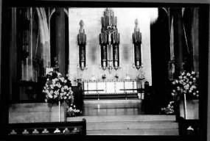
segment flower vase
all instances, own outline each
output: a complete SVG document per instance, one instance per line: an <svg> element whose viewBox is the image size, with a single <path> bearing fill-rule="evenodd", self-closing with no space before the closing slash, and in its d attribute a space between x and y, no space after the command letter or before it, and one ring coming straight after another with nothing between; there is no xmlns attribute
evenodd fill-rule
<svg viewBox="0 0 210 141"><path fill-rule="evenodd" d="M48 104L49 110L49 115L50 113L49 117L49 121L52 122L63 122L65 119L65 113L63 104L59 101L56 103L50 103Z"/></svg>
<svg viewBox="0 0 210 141"><path fill-rule="evenodd" d="M186 93L185 95L184 93L183 100L181 100L179 105L180 113L180 117L183 117L185 119L199 119L199 100L197 99L187 99Z"/></svg>
<svg viewBox="0 0 210 141"><path fill-rule="evenodd" d="M65 100L63 103L64 116L64 122L68 121L67 120L67 104Z"/></svg>
<svg viewBox="0 0 210 141"><path fill-rule="evenodd" d="M186 97L186 93L184 93L183 97L184 101L183 99L183 104L184 108L183 106L184 110L184 117L186 120L187 116L187 104Z"/></svg>
<svg viewBox="0 0 210 141"><path fill-rule="evenodd" d="M58 111L59 113L58 112L59 116L59 122L61 122L61 103L62 102L58 101L58 109L59 107Z"/></svg>

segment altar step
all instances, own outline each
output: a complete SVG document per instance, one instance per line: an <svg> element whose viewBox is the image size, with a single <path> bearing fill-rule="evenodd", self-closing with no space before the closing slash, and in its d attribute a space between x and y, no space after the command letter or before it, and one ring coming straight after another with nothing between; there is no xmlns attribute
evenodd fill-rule
<svg viewBox="0 0 210 141"><path fill-rule="evenodd" d="M127 99L115 100L111 99L113 100L84 100L84 113L82 113L86 116L105 116L122 115L138 115L143 113L142 106L142 100L136 99Z"/></svg>
<svg viewBox="0 0 210 141"><path fill-rule="evenodd" d="M135 93L127 93L129 94L122 93L116 94L118 93L112 93L108 94L86 94L84 95L84 99L96 99L94 100L99 99L129 99L138 98L137 94Z"/></svg>
<svg viewBox="0 0 210 141"><path fill-rule="evenodd" d="M71 117L67 118L67 121L79 121L83 119L84 118L86 119L87 127L86 125L87 131L87 135L179 135L178 128L178 124L175 120L175 116L173 115L132 115L123 115L121 116L102 116L104 117L98 116L87 116Z"/></svg>

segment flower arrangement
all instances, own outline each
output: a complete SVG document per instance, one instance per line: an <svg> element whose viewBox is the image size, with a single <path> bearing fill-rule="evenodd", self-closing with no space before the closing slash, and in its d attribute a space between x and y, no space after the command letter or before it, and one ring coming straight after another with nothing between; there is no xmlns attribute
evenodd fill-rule
<svg viewBox="0 0 210 141"><path fill-rule="evenodd" d="M175 105L174 101L170 101L168 105L166 106L168 107L165 107L161 108L162 113L170 114L174 114L175 110L174 112L174 103Z"/></svg>
<svg viewBox="0 0 210 141"><path fill-rule="evenodd" d="M75 105L71 104L68 109L67 112L68 116L74 116L78 115L82 113L79 109L77 109Z"/></svg>
<svg viewBox="0 0 210 141"><path fill-rule="evenodd" d="M173 80L172 83L172 90L171 95L173 99L174 100L169 101L169 105L168 103L167 107L161 108L161 112L168 114L174 114L174 108L176 101L181 100L179 99L183 98L182 96L186 95L186 98L189 99L198 99L199 97L198 80L197 74L193 71L191 72L187 72L185 71L181 73L178 78Z"/></svg>
<svg viewBox="0 0 210 141"><path fill-rule="evenodd" d="M73 92L71 88L71 82L66 75L66 77L64 77L61 75L62 74L56 71L50 71L46 76L46 81L45 85L43 89L43 93L47 94L46 95L45 100L45 102L52 103L64 102L64 101L68 103L73 103L73 98L74 100L73 93Z"/></svg>
<svg viewBox="0 0 210 141"><path fill-rule="evenodd" d="M67 107L67 114L70 116L74 116L78 115L82 113L79 109L76 109L76 107L74 103L74 97L72 89L71 81L68 78L68 76L62 76L61 73L60 73L56 71L50 71L46 76L46 81L45 85L43 89L43 94L44 92L46 96L44 101L53 104L58 104L60 101L61 103L65 102Z"/></svg>
<svg viewBox="0 0 210 141"><path fill-rule="evenodd" d="M187 98L190 99L197 99L199 96L198 83L198 79L197 75L194 71L190 72L189 72L183 71L185 72L182 72L178 78L178 79L173 80L172 83L172 91L171 95L174 97L178 98L184 94L186 94Z"/></svg>

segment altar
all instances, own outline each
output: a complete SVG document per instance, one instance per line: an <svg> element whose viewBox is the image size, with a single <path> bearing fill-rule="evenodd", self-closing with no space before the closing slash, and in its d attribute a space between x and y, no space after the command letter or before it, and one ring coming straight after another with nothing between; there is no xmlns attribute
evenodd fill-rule
<svg viewBox="0 0 210 141"><path fill-rule="evenodd" d="M100 100L101 99L110 99L110 100L118 98L119 99L126 99L130 98L137 99L144 99L144 85L142 81L130 80L126 80L122 81L122 80L120 81L85 81L84 84L84 98L90 99L91 98Z"/></svg>

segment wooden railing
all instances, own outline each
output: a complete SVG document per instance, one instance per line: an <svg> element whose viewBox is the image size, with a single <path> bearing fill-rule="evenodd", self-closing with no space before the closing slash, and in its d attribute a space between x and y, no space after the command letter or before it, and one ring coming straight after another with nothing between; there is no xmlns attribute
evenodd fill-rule
<svg viewBox="0 0 210 141"><path fill-rule="evenodd" d="M127 81L92 81L84 82L84 88L83 86L84 94L84 99L122 99L133 98L137 98L144 99L144 96L145 90L143 81L129 80L131 81L125 80Z"/></svg>

